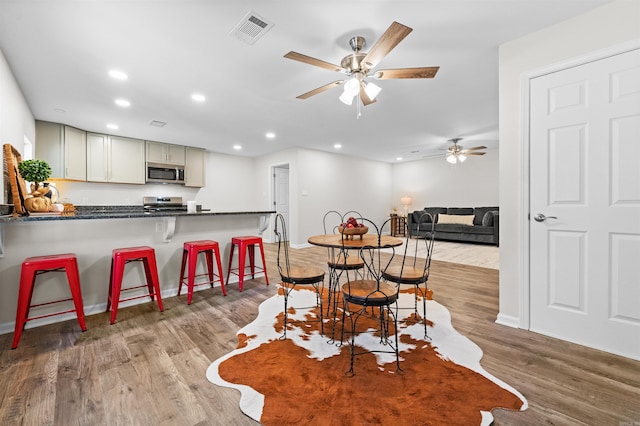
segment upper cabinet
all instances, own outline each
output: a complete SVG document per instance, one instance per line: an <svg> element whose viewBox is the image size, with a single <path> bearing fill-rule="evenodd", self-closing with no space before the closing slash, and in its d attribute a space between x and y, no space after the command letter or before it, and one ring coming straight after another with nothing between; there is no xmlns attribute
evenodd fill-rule
<svg viewBox="0 0 640 426"><path fill-rule="evenodd" d="M67 179L85 181L86 179L86 132L69 126L64 126L64 177Z"/></svg>
<svg viewBox="0 0 640 426"><path fill-rule="evenodd" d="M206 153L204 149L184 146L89 132L58 123L36 120L35 158L47 161L52 169L51 178L95 182L138 184L146 184L146 162L178 166L185 166L185 187L205 187L205 161Z"/></svg>
<svg viewBox="0 0 640 426"><path fill-rule="evenodd" d="M87 181L94 182L109 182L108 169L108 136L103 134L99 134L88 132L87 135Z"/></svg>
<svg viewBox="0 0 640 426"><path fill-rule="evenodd" d="M87 161L88 165L87 176L87 181L98 182L139 184L145 184L145 141L141 140L116 136L109 136L100 134L88 133L87 140Z"/></svg>
<svg viewBox="0 0 640 426"><path fill-rule="evenodd" d="M185 166L185 148L184 146L158 142L146 141L146 162Z"/></svg>
<svg viewBox="0 0 640 426"><path fill-rule="evenodd" d="M206 150L198 148L186 147L185 181L185 187L205 187L206 179L205 180L206 160Z"/></svg>
<svg viewBox="0 0 640 426"><path fill-rule="evenodd" d="M146 167L144 159L145 157L145 145L144 140L134 139L123 137L109 136L110 146L109 156L110 160L111 182L128 183L142 184L146 183L145 174Z"/></svg>
<svg viewBox="0 0 640 426"><path fill-rule="evenodd" d="M86 157L86 132L75 128L57 123L36 120L36 131L35 158L46 161L52 167L52 178L86 181L86 172L87 168Z"/></svg>

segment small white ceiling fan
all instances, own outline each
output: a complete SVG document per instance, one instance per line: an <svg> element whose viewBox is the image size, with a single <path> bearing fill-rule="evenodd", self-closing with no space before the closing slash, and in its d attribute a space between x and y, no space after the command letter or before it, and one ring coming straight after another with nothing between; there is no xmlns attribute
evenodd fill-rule
<svg viewBox="0 0 640 426"><path fill-rule="evenodd" d="M479 151L486 149L486 146L480 146L464 149L465 148L457 143L464 138L454 138L447 141L453 144L447 148L446 159L448 163L455 164L459 162L464 162L469 155L484 155L486 152Z"/></svg>

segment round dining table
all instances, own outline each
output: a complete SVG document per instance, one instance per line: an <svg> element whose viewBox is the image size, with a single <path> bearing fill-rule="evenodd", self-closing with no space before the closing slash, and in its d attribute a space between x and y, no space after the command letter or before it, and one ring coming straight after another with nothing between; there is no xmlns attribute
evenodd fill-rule
<svg viewBox="0 0 640 426"><path fill-rule="evenodd" d="M343 238L343 234L327 234L323 235L319 235L308 237L308 244L335 249L359 249L363 248L367 249L388 248L401 246L404 243L402 239L383 234L378 241L378 234L370 234L356 235L351 239Z"/></svg>

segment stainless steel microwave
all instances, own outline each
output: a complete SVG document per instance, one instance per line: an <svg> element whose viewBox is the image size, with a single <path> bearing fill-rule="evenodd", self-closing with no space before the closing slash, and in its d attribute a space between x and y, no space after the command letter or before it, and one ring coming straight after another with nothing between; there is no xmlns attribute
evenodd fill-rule
<svg viewBox="0 0 640 426"><path fill-rule="evenodd" d="M184 166L169 165L156 163L146 163L146 182L151 183L165 183L184 184L185 173Z"/></svg>

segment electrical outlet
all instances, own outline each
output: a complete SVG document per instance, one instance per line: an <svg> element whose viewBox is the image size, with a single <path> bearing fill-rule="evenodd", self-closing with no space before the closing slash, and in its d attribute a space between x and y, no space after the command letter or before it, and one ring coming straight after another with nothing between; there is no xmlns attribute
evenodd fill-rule
<svg viewBox="0 0 640 426"><path fill-rule="evenodd" d="M155 225L155 232L160 233L164 232L164 226L163 222L156 222Z"/></svg>
<svg viewBox="0 0 640 426"><path fill-rule="evenodd" d="M89 203L89 199L85 197L83 198L82 199L82 204L84 205L88 205Z"/></svg>

